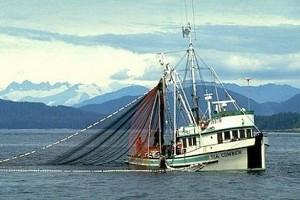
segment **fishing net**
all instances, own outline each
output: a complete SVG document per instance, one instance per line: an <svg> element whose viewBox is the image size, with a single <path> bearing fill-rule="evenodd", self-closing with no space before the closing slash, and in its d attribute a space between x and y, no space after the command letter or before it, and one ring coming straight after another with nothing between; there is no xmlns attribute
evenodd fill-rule
<svg viewBox="0 0 300 200"><path fill-rule="evenodd" d="M51 139L55 141L49 145L42 145L33 148L29 146L21 148L14 152L9 152L5 147L1 147L0 158L2 161L8 156L10 159L0 163L0 167L10 165L19 166L17 165L28 166L33 165L37 166L44 165L88 165L92 166L117 164L124 163L128 156L135 157L141 157L146 156L153 149L161 149L164 142L164 104L162 86L161 82L145 95L135 102L122 108L117 112L112 115L107 116L105 120L101 120L100 123L96 122L86 130L84 129L69 136L61 138ZM27 151L27 154L21 154Z"/></svg>

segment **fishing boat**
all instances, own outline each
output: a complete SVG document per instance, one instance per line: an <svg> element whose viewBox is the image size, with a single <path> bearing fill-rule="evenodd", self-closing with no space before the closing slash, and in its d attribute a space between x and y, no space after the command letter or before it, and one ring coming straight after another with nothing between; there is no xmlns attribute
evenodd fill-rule
<svg viewBox="0 0 300 200"><path fill-rule="evenodd" d="M159 62L163 69L163 74L156 88L152 92L155 96L152 108L148 112L150 121L144 135L132 133L129 139L135 140L128 154L128 161L129 166L162 169L192 169L196 171L227 170L266 170L266 157L267 137L259 130L255 124L253 111L240 107L237 102L225 88L214 68L207 65L198 55L193 43L192 28L189 23L182 27L183 38L187 38L188 46L185 52L186 63L183 78L176 68L177 64L173 65L169 62L165 54L160 54L159 58ZM207 70L214 81L204 81L202 72ZM205 65L203 67L199 65L200 60ZM200 87L205 89L199 90Z"/></svg>
<svg viewBox="0 0 300 200"><path fill-rule="evenodd" d="M182 57L177 64L172 64L165 53L159 54L158 58L162 73L157 85L148 92L110 114L102 119L75 133L41 148L42 152L52 148L50 155L54 156L38 156L48 161L38 161L42 164L65 165L103 165L116 166L120 163L124 164L124 158L130 167L153 169L160 169L198 171L225 170L266 170L266 157L267 137L256 127L254 119L254 112L250 110L249 100L247 109L240 107L238 103L225 88L220 78L214 69L203 61L194 47L194 38L191 23L186 23L182 28L182 37L188 41L188 45ZM36 150L29 152L11 158L0 160L0 163L10 162L37 154ZM61 144L68 140L71 140L72 148L68 149ZM179 66L185 60L184 70L180 71ZM33 159L28 159L31 164ZM86 131L92 129L90 133Z"/></svg>
<svg viewBox="0 0 300 200"><path fill-rule="evenodd" d="M207 65L198 55L193 43L191 26L188 22L182 29L183 36L188 42L188 46L178 63L174 65L168 61L168 55L160 53L158 58L162 73L157 85L148 92L87 127L71 135L41 148L43 152L48 149L59 154L53 154L54 157L48 156L39 156L38 162L42 164L67 165L93 165L124 166L124 158L130 167L151 169L199 171L226 170L266 170L265 152L268 145L267 138L257 127L254 120L254 112L250 110L249 100L247 109L240 107L236 99L234 99L226 89L213 67ZM26 157L34 155L38 152L34 150L29 152L0 161L0 163L12 162ZM72 140L73 147L68 149L61 144L68 140ZM184 60L186 60L183 70L179 69ZM28 159L31 164L33 159Z"/></svg>

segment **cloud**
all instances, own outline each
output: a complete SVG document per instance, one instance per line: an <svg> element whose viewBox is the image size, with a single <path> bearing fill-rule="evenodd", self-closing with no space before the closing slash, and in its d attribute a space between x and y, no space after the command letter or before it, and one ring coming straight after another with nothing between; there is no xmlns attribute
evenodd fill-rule
<svg viewBox="0 0 300 200"><path fill-rule="evenodd" d="M141 76L135 77L135 80L140 80L155 81L159 80L162 76L163 72L163 68L159 65L158 64L155 66L150 66L146 67L144 72Z"/></svg>
<svg viewBox="0 0 300 200"><path fill-rule="evenodd" d="M68 81L72 83L95 83L105 90L109 89L109 85L111 82L111 76L119 72L120 70L129 69L128 75L134 77L141 76L147 66L152 65L156 62L155 56L146 54L139 54L120 49L115 49L110 47L104 46L87 47L83 46L76 46L57 41L53 42L37 41L25 39L17 39L14 37L0 35L0 43L6 48L0 48L0 68L2 76L0 84L2 87L8 84L13 80L20 82L26 80L30 80L36 82L41 82L46 80L52 82L57 82ZM133 80L126 80L125 82L138 84L138 82Z"/></svg>
<svg viewBox="0 0 300 200"><path fill-rule="evenodd" d="M259 54L228 52L222 52L212 50L208 51L202 51L201 57L205 60L206 64L214 68L217 72L223 81L228 82L242 81L244 83L244 77L250 77L256 80L257 82L262 83L262 82L267 83L271 81L280 83L287 82L292 83L292 85L299 87L300 85L299 77L300 71L300 53L284 54ZM202 68L206 66L201 63ZM205 74L209 77L209 74Z"/></svg>
<svg viewBox="0 0 300 200"><path fill-rule="evenodd" d="M278 26L261 27L245 26L228 26L206 26L203 30L199 31L198 37L201 42L200 44L202 48L219 50L220 51L242 52L253 53L286 54L291 53L295 53L300 51L300 38L298 37L298 33L300 30L300 26L284 26L286 25Z"/></svg>
<svg viewBox="0 0 300 200"><path fill-rule="evenodd" d="M177 12L167 12L163 9L161 9L164 2L138 2L129 0L123 1L118 0L110 1L87 0L84 2L73 0L66 2L55 0L44 2L37 0L28 0L24 2L21 0L15 0L11 1L0 1L0 14L1 24L5 26L28 27L26 28L44 30L50 32L59 32L68 34L85 35L116 33L120 34L125 33L147 33L161 30L161 26L166 24L170 20L178 19L177 15L179 10ZM172 7L179 3L173 2ZM174 11L177 9L169 9L166 9Z"/></svg>
<svg viewBox="0 0 300 200"><path fill-rule="evenodd" d="M287 54L300 52L300 38L298 35L300 31L300 26L286 26L288 25L262 27L222 25L215 26L207 25L198 27L196 46L201 49L207 50L208 49L213 50L233 52L261 53L278 54ZM134 52L147 53L163 52L167 50L176 50L185 48L187 41L181 38L181 32L168 32L133 34L113 34L91 35L82 36L65 34L29 29L10 27L0 27L0 34L33 40L52 42L58 41L69 44L83 46L109 46L115 48L120 48L129 50Z"/></svg>
<svg viewBox="0 0 300 200"><path fill-rule="evenodd" d="M124 69L120 70L120 71L116 73L111 75L110 78L114 80L125 80L130 78L129 74L128 76L129 70L130 69Z"/></svg>
<svg viewBox="0 0 300 200"><path fill-rule="evenodd" d="M0 2L0 67L2 76L0 86L8 83L13 80L20 81L27 79L34 81L64 81L90 83L94 82L103 87L109 88L113 85L141 84L151 86L161 75L161 69L153 53L184 50L188 41L183 39L181 33L181 25L185 23L184 2L180 0L166 0L138 2L132 0L100 1L94 0L65 2L58 0L44 2L37 0L29 0L25 2L20 0ZM250 76L260 80L288 81L293 80L297 81L297 75L299 71L300 37L300 5L298 1L289 0L267 1L254 0L250 1L243 1L229 0L221 4L219 0L203 1L195 0L195 15L197 39L194 44L199 50L199 55L208 63L216 68L220 75L225 81L238 80L246 76ZM177 55L170 54L173 63L181 57ZM188 21L192 19L189 12Z"/></svg>
<svg viewBox="0 0 300 200"><path fill-rule="evenodd" d="M24 29L6 28L1 27L0 32L0 63L1 69L6 75L1 81L2 86L13 80L20 81L27 79L34 81L62 81L96 83L101 86L108 88L112 81L121 80L120 84L145 84L149 86L160 78L162 70L158 64L156 54L146 52L155 52L177 49L184 49L187 41L180 38L180 34L170 33L119 35L78 36ZM250 32L244 31L242 27L228 26L205 26L203 31L198 35L197 46L201 46L198 53L204 60L216 68L219 73L227 80L232 80L247 76L255 77L261 80L283 80L296 79L296 75L299 71L299 51L300 45L294 31L300 27L290 27L281 29L279 36L278 40L269 39L275 32L270 31L266 28L254 27L244 27ZM172 64L183 55L170 53ZM282 48L284 41L290 44L290 49ZM258 40L265 41L260 47ZM257 34L256 29L262 30ZM261 34L264 39L257 37ZM268 49L273 40L273 45Z"/></svg>
<svg viewBox="0 0 300 200"><path fill-rule="evenodd" d="M0 1L0 17L2 26L12 26L43 30L50 32L59 32L68 34L85 35L105 34L110 33L119 34L142 33L151 33L168 29L169 25L178 27L186 22L184 1L180 0L165 0L143 1L128 0L100 1L94 0L76 1L72 0L67 2L59 0L44 1L36 0L11 0L11 1ZM275 4L273 1L265 1L257 0L247 1L227 0L224 4L217 0L204 1L202 0L194 0L196 25L236 25L259 26L275 26L283 24L300 25L299 2L294 0L277 0ZM188 21L192 21L191 10L191 6L188 6ZM191 0L187 0L187 5L191 5Z"/></svg>
<svg viewBox="0 0 300 200"><path fill-rule="evenodd" d="M265 65L264 60L259 59L255 58L251 58L243 56L237 55L232 55L227 58L224 63L231 69L238 71L244 70L253 71L261 70L263 65Z"/></svg>

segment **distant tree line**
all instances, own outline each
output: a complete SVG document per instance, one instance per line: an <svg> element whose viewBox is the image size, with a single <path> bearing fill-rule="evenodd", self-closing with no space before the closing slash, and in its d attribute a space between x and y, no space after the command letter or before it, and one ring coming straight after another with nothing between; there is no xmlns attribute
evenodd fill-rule
<svg viewBox="0 0 300 200"><path fill-rule="evenodd" d="M90 124L103 117L101 114L83 111L82 110L64 106L54 106L50 107L42 103L16 102L0 100L0 128L5 129L37 129L60 128L82 128Z"/></svg>
<svg viewBox="0 0 300 200"><path fill-rule="evenodd" d="M255 120L258 127L263 130L276 130L293 129L300 128L300 115L299 113L287 112L282 112L284 113L280 113L269 116L256 116Z"/></svg>

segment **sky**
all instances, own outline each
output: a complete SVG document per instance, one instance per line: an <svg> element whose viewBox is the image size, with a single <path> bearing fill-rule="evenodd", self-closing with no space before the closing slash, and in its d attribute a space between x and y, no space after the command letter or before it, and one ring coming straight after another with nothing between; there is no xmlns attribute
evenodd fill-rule
<svg viewBox="0 0 300 200"><path fill-rule="evenodd" d="M4 88L12 81L21 82L25 80L36 82L48 81L52 83L58 82L83 83L95 83L105 90L111 90L132 84L138 84L152 88L161 76L162 70L158 62L157 52L166 52L171 64L175 65L187 46L187 41L182 38L181 27L189 21L195 30L195 39L194 44L198 55L210 66L214 67L223 81L245 85L244 77L252 77L251 84L256 85L271 83L292 85L300 88L300 1L296 0L227 0L223 1L215 0L153 0L149 1L121 0L70 0L66 1L56 0L0 0L0 88ZM194 4L194 18L192 10Z"/></svg>

